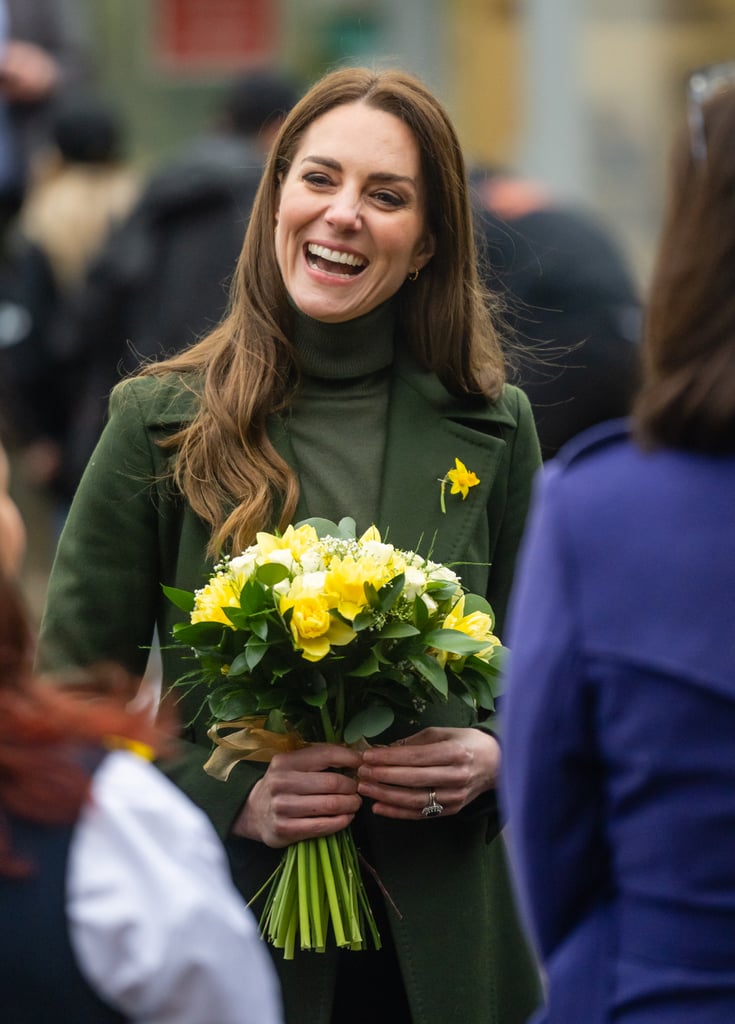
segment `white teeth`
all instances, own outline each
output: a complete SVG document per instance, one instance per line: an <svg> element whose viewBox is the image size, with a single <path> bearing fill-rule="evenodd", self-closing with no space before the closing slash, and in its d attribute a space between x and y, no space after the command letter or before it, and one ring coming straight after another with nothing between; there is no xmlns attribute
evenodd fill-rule
<svg viewBox="0 0 735 1024"><path fill-rule="evenodd" d="M364 266L366 261L360 257L343 251L333 250L319 244L309 243L307 247L308 252L312 255L326 259L330 261L351 266L358 267Z"/></svg>

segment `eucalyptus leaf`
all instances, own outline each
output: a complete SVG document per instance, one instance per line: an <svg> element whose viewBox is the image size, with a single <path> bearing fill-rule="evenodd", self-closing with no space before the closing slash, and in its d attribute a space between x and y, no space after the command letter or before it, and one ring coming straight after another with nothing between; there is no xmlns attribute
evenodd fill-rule
<svg viewBox="0 0 735 1024"><path fill-rule="evenodd" d="M306 525L312 526L315 530L319 538L330 536L338 537L344 539L356 539L356 523L354 519L350 517L345 517L337 524L327 519L319 517L312 517L301 521L296 524L296 528Z"/></svg>
<svg viewBox="0 0 735 1024"><path fill-rule="evenodd" d="M345 727L344 732L344 739L346 743L356 743L359 739L372 737L380 734L393 724L395 717L394 713L390 708L379 705L373 705L352 717Z"/></svg>
<svg viewBox="0 0 735 1024"><path fill-rule="evenodd" d="M328 695L326 687L324 690L314 693L304 693L302 696L303 701L311 707L322 708L326 706Z"/></svg>
<svg viewBox="0 0 735 1024"><path fill-rule="evenodd" d="M284 564L273 562L258 566L254 574L258 582L269 588L271 588L280 582L289 577L289 571Z"/></svg>
<svg viewBox="0 0 735 1024"><path fill-rule="evenodd" d="M478 594L469 593L465 595L464 608L465 614L470 614L478 611L489 615L491 622L491 626L494 625L495 617L492 607L486 599Z"/></svg>

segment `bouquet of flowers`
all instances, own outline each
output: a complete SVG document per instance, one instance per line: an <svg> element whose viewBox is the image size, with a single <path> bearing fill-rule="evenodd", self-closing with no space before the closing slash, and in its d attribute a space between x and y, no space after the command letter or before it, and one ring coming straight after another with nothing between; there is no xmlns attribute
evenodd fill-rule
<svg viewBox="0 0 735 1024"><path fill-rule="evenodd" d="M174 641L192 650L197 666L176 685L204 686L215 750L204 769L224 780L238 760L268 760L276 750L292 749L310 742L358 744L385 731L396 719L412 724L428 702L444 702L452 692L474 708L493 709L498 690L502 645L493 632L493 613L485 598L464 592L458 575L450 568L384 542L374 526L357 539L354 520L347 518L336 524L317 518L287 528L283 534L258 533L256 542L236 557L224 557L205 586L193 593L164 586L165 594L190 617L174 627ZM359 858L350 829L331 836L300 841L287 847L275 875L265 884L268 894L260 926L267 939L292 959L296 947L324 951L330 926L337 946L365 949L369 932L376 949L380 940L361 878Z"/></svg>

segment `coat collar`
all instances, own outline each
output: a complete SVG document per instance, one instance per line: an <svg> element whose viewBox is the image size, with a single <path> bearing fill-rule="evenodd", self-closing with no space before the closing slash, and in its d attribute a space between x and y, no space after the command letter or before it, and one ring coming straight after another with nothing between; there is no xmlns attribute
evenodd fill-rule
<svg viewBox="0 0 735 1024"><path fill-rule="evenodd" d="M433 373L421 369L403 352L396 359L391 394L382 489L379 501L378 525L384 538L397 546L432 554L435 559L444 562L460 561L471 537L481 527L506 446L501 428L516 427L516 419L506 391L495 403L480 401L475 406L450 394ZM168 401L156 401L155 423L162 425L180 424L192 418L196 401L190 390L173 386L168 392ZM466 500L445 490L445 514L440 507L441 478L454 466L457 457L479 477L479 484L470 489ZM291 466L295 464L292 448L281 418L274 415L269 422L269 436L277 451ZM297 521L309 515L301 501L294 516Z"/></svg>
<svg viewBox="0 0 735 1024"><path fill-rule="evenodd" d="M420 369L405 355L397 360L391 398L382 491L379 506L379 525L390 541L400 547L415 548L443 562L460 561L467 550L469 540L486 518L489 499L506 447L501 428L516 426L516 419L504 396L494 403L480 401L474 406L450 394L434 374ZM471 488L466 499L450 493L450 484L445 489L445 513L440 506L441 480L455 465L456 457L479 477L479 484Z"/></svg>

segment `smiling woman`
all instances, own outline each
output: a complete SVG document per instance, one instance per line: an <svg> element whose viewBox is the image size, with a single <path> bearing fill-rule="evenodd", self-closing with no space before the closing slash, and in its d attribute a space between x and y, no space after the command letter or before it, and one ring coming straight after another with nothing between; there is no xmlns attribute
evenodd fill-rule
<svg viewBox="0 0 735 1024"><path fill-rule="evenodd" d="M83 478L58 549L42 631L43 660L53 665L86 664L104 654L140 671L154 627L167 640L179 615L162 591L202 589L224 552L237 557L257 539L305 519L354 520L361 535L372 523L391 544L457 567L463 586L491 603L499 636L539 451L530 406L522 393L506 384L502 351L477 270L464 161L454 128L440 102L415 78L402 72L349 68L319 80L289 114L271 150L246 233L226 319L198 344L171 359L150 365L114 390L109 423ZM311 744L277 754L268 764L241 760L222 783L202 770L211 752L200 680L179 703L186 726L183 757L168 772L211 817L227 846L237 886L248 901L265 886L286 846L352 828L362 856L378 872L381 888L364 875L383 945L381 949L344 950L332 936L321 954L297 949L292 960L277 958L288 1024L360 1024L384 1016L410 1024L479 1024L489 1019L522 1024L540 995L536 968L520 930L509 889L495 791L500 756L496 715L474 710L455 694L431 707L411 707L410 723L381 733L363 753L336 743ZM164 692L191 667L172 644L163 643ZM459 483L455 495L441 504L444 478Z"/></svg>

